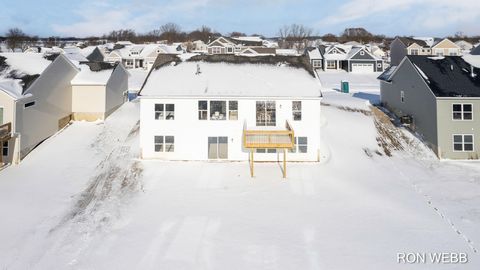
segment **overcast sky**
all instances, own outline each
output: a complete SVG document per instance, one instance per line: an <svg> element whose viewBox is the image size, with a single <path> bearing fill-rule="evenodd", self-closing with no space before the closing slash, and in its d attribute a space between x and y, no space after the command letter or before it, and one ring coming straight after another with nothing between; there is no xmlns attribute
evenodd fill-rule
<svg viewBox="0 0 480 270"><path fill-rule="evenodd" d="M167 22L177 23L186 31L194 30L202 25L206 25L222 33L240 31L250 35L256 33L274 37L282 25L294 23L304 24L314 29L314 34L339 33L347 27L363 27L375 34L399 35L434 36L443 37L461 31L467 34L480 34L480 0L343 0L335 1L313 0L164 0L18 0L12 1L0 0L0 36L10 27L19 27L29 34L44 36L56 35L85 37L91 35L100 35L115 29L130 28L140 32L147 32Z"/></svg>

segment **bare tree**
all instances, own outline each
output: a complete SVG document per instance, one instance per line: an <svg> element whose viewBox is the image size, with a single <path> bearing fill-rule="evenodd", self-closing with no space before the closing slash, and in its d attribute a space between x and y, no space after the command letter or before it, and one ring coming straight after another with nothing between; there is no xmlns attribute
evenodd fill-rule
<svg viewBox="0 0 480 270"><path fill-rule="evenodd" d="M12 50L13 51L15 51L15 49L23 49L23 46L24 48L27 37L27 36L21 29L17 28L12 28L7 31L6 35L7 43L8 48Z"/></svg>
<svg viewBox="0 0 480 270"><path fill-rule="evenodd" d="M215 35L213 31L210 27L204 25L198 29L191 32L187 35L188 40L193 41L200 40L204 42L204 43L208 43L214 39L215 37Z"/></svg>
<svg viewBox="0 0 480 270"><path fill-rule="evenodd" d="M159 30L161 33L160 38L165 40L169 43L171 43L177 41L184 41L186 38L186 33L182 32L180 26L174 23L167 23L161 26L160 26Z"/></svg>
<svg viewBox="0 0 480 270"><path fill-rule="evenodd" d="M313 30L310 28L303 25L295 24L290 25L286 25L280 28L278 33L280 38L280 43L279 45L283 48L296 49L299 51L303 49L307 46L309 38L312 36Z"/></svg>
<svg viewBox="0 0 480 270"><path fill-rule="evenodd" d="M134 42L136 40L136 36L137 36L134 30L130 29L119 29L121 30L116 30L112 31L107 35L106 36L107 39L113 41L130 41Z"/></svg>

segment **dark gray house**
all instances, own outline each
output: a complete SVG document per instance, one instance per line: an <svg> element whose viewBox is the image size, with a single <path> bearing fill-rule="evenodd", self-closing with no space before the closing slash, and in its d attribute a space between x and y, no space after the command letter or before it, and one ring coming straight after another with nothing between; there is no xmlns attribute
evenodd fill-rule
<svg viewBox="0 0 480 270"><path fill-rule="evenodd" d="M428 146L442 159L478 159L480 154L480 144L475 141L480 138L480 70L471 66L462 58L457 56L435 57L412 55L407 55L398 66L393 66L385 71L379 78L381 89L381 99L383 106L409 123L411 129L421 135Z"/></svg>
<svg viewBox="0 0 480 270"><path fill-rule="evenodd" d="M475 55L480 55L480 45L479 45L475 47L471 50L470 54Z"/></svg>
<svg viewBox="0 0 480 270"><path fill-rule="evenodd" d="M390 48L391 66L395 66L399 65L403 58L407 55L431 55L431 50L430 46L428 46L426 42L422 40L416 40L411 38L403 37L397 37L390 43Z"/></svg>
<svg viewBox="0 0 480 270"><path fill-rule="evenodd" d="M91 62L103 62L105 57L104 55L98 47L96 47L86 58Z"/></svg>
<svg viewBox="0 0 480 270"><path fill-rule="evenodd" d="M369 52L366 48L362 46L363 47L354 47L350 50L346 56L346 58L343 62L343 68L348 72L356 72L360 73L371 72L384 72L383 64L383 60L379 59Z"/></svg>

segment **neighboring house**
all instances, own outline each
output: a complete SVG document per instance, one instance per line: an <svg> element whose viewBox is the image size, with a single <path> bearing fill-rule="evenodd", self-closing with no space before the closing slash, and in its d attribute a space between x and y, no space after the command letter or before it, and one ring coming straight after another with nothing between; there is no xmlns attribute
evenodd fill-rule
<svg viewBox="0 0 480 270"><path fill-rule="evenodd" d="M67 54L59 54L52 63L40 54L5 53L0 55L0 141L2 148L2 163L17 163L39 144L65 126L71 121L72 117L79 119L93 120L93 114L99 118L103 119L124 101L123 92L127 90L128 80L128 74L121 65L104 72L85 71L85 65L77 65L67 58ZM100 63L94 63L88 65L99 65ZM101 63L104 65L112 65L107 63ZM83 108L78 104L84 104ZM5 135L5 129L9 131Z"/></svg>
<svg viewBox="0 0 480 270"><path fill-rule="evenodd" d="M347 50L350 49L340 45L332 45L325 48L325 53L323 54L324 60L323 69L326 70L342 70L343 68L343 62L346 58L347 54Z"/></svg>
<svg viewBox="0 0 480 270"><path fill-rule="evenodd" d="M201 40L197 40L192 42L192 52L201 53L207 53L208 51L208 47L206 43L205 43Z"/></svg>
<svg viewBox="0 0 480 270"><path fill-rule="evenodd" d="M86 56L89 62L104 62L105 56L102 50L101 51L98 47L94 47L96 48L90 53Z"/></svg>
<svg viewBox="0 0 480 270"><path fill-rule="evenodd" d="M80 65L80 72L75 76L71 82L72 88L72 120L85 120L89 121L102 120L106 119L107 117L127 100L128 82L128 71L119 63L115 64L109 63L94 62L96 63L88 63Z"/></svg>
<svg viewBox="0 0 480 270"><path fill-rule="evenodd" d="M336 44L325 48L325 52L323 55L324 60L323 69L326 70L344 70L348 72L360 73L377 72L383 72L383 60L380 58L375 56L364 46L355 46L351 47L346 45L340 45Z"/></svg>
<svg viewBox="0 0 480 270"><path fill-rule="evenodd" d="M459 56L442 57L415 56L411 55L404 58L398 66L391 67L380 76L381 94L382 105L398 116L403 117L404 122L408 123L411 129L422 137L427 145L442 159L478 159L480 152L480 144L477 139L480 135L480 70L473 67Z"/></svg>
<svg viewBox="0 0 480 270"><path fill-rule="evenodd" d="M306 49L306 54L309 60L310 66L311 64L312 69L316 70L317 69L323 69L323 57L318 47L310 47Z"/></svg>
<svg viewBox="0 0 480 270"><path fill-rule="evenodd" d="M7 65L1 73L15 73L18 79L11 79L6 77L0 78L0 106L2 110L2 124L10 123L11 129L8 142L3 145L4 163L17 163L39 144L65 126L70 120L72 99L70 82L79 70L62 54L57 57L53 63L43 58L41 54L16 54L0 54L0 60L4 58Z"/></svg>
<svg viewBox="0 0 480 270"><path fill-rule="evenodd" d="M244 56L254 57L261 56L275 56L276 54L276 49L274 48L254 47L250 47L245 49L244 49L237 55Z"/></svg>
<svg viewBox="0 0 480 270"><path fill-rule="evenodd" d="M362 73L379 72L383 72L383 60L374 56L374 55L369 52L366 48L362 46L363 47L354 47L350 50L346 56L343 67L347 72Z"/></svg>
<svg viewBox="0 0 480 270"><path fill-rule="evenodd" d="M169 65L157 69L153 68L140 94L140 143L142 159L180 160L212 160L245 161L255 155L255 160L276 161L283 156L282 150L288 147L287 160L294 161L318 161L320 144L320 107L321 95L319 82L303 69L270 65L189 62L183 62L175 66Z"/></svg>
<svg viewBox="0 0 480 270"><path fill-rule="evenodd" d="M473 55L480 55L480 45L479 45L475 47L471 50L470 54Z"/></svg>
<svg viewBox="0 0 480 270"><path fill-rule="evenodd" d="M432 54L430 55L437 56L460 56L461 54L461 50L459 46L450 40L448 39L439 39L433 44L432 49Z"/></svg>
<svg viewBox="0 0 480 270"><path fill-rule="evenodd" d="M455 42L455 44L460 48L461 54L466 54L470 53L470 52L473 48L474 47L471 43L464 40L460 40Z"/></svg>
<svg viewBox="0 0 480 270"><path fill-rule="evenodd" d="M392 42L390 46L391 65L394 66L398 65L403 59L407 55L417 55L440 56L454 56L461 55L460 47L448 39L440 39L432 40L424 38L424 40L402 37L396 37Z"/></svg>
<svg viewBox="0 0 480 270"><path fill-rule="evenodd" d="M113 50L105 57L105 61L113 63L121 62L127 69L142 68L148 70L152 67L156 59L159 54L183 54L183 48L179 45L151 44L147 44L145 45L135 45L125 46L121 48Z"/></svg>
<svg viewBox="0 0 480 270"><path fill-rule="evenodd" d="M207 48L208 54L212 55L217 54L233 54L237 52L240 52L241 48L238 46L232 41L231 40L224 37L220 37L215 40L211 42L207 45Z"/></svg>

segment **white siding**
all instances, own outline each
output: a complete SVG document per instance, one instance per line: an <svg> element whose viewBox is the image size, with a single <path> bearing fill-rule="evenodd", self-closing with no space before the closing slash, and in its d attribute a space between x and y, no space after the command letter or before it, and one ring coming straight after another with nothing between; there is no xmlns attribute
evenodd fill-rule
<svg viewBox="0 0 480 270"><path fill-rule="evenodd" d="M288 160L301 161L318 161L320 130L320 99L294 99L302 101L302 121L293 121L292 112L292 100L265 99L261 98L249 99L223 98L215 99L156 99L142 98L140 112L141 125L140 130L140 142L142 150L142 157L146 159L185 160L208 160L207 143L209 137L228 136L228 160L248 160L248 153L242 146L242 137L245 120L250 129L255 129L256 121L256 101L271 100L276 100L276 119L277 127L284 128L286 119L290 122L295 132L295 136L308 137L308 154L288 153ZM198 100L238 100L238 120L198 120ZM175 136L175 149L173 153L154 153L154 138L156 136ZM154 103L175 104L175 120L155 120L154 113ZM277 154L261 154L255 153L255 160L277 161Z"/></svg>

